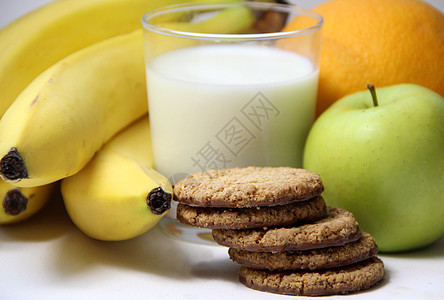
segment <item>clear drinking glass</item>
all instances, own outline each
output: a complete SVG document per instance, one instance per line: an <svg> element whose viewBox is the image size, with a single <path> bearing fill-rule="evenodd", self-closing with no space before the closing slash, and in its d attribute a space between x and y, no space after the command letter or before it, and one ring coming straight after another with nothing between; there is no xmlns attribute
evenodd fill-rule
<svg viewBox="0 0 444 300"><path fill-rule="evenodd" d="M291 5L261 2L232 1L221 3L193 3L168 6L148 12L143 18L148 100L155 169L168 177L173 184L193 172L232 167L257 166L282 166L301 167L303 149L306 137L314 119L316 97L317 93L322 17L316 13ZM169 235L193 242L214 244L209 230L194 228L180 224L175 218L176 212L174 202L171 211L160 223L161 228Z"/></svg>

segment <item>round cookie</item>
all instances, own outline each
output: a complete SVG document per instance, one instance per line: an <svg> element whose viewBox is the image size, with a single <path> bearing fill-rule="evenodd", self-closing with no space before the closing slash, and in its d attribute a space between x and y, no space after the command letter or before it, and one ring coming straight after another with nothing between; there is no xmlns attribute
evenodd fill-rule
<svg viewBox="0 0 444 300"><path fill-rule="evenodd" d="M297 201L304 201L315 197L321 194L324 189L320 176L317 174L306 170L287 167L246 167L244 168L216 169L203 171L192 174L175 184L174 189L174 196L176 201L192 206L205 207L249 207L282 205Z"/></svg>
<svg viewBox="0 0 444 300"><path fill-rule="evenodd" d="M363 232L361 238L357 241L341 246L316 249L301 251L287 251L274 253L270 252L252 252L230 248L229 253L230 258L235 262L244 266L257 269L280 270L294 270L298 269L305 270L326 269L349 265L368 259L376 255L378 250L375 240L370 234Z"/></svg>
<svg viewBox="0 0 444 300"><path fill-rule="evenodd" d="M378 257L373 257L367 260L341 268L315 271L271 271L241 267L239 274L239 281L246 286L253 289L261 291L279 294L305 296L323 296L350 293L368 289L383 279L385 271L383 262Z"/></svg>
<svg viewBox="0 0 444 300"><path fill-rule="evenodd" d="M328 216L312 223L294 227L281 227L266 229L245 229L241 230L223 229L213 229L212 234L215 241L219 244L232 248L256 252L279 252L293 250L305 250L343 245L358 240L361 236L361 232L353 214L343 209L332 207L328 207Z"/></svg>
<svg viewBox="0 0 444 300"><path fill-rule="evenodd" d="M202 207L194 207L180 203L177 205L177 219L184 224L197 227L215 229L236 229L257 228L267 226L286 226L311 222L318 220L326 216L327 212L326 204L321 195L307 201L296 202L284 205L247 208L224 208Z"/></svg>

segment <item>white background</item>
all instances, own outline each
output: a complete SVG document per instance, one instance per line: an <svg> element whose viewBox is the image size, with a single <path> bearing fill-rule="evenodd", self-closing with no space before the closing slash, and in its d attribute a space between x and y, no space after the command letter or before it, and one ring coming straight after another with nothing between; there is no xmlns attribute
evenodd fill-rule
<svg viewBox="0 0 444 300"><path fill-rule="evenodd" d="M254 291L246 288L237 281L238 266L229 260L226 248L218 246L205 246L186 243L166 237L157 227L143 236L128 241L110 243L97 241L87 238L72 224L61 203L61 199L57 199L47 209L27 222L13 226L0 227L0 300L23 299L205 299L289 299L288 296L275 295ZM387 274L381 285L369 291L348 296L326 298L334 299L444 299L444 238L430 247L417 252L393 255L379 255L385 263ZM0 28L28 11L51 1L45 0L0 0ZM306 9L324 1L307 1L295 1ZM427 1L444 11L444 1L438 0Z"/></svg>

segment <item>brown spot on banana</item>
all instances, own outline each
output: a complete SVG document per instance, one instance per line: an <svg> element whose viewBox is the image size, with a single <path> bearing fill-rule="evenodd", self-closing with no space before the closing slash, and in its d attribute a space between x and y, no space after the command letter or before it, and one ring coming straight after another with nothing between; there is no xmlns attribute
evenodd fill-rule
<svg viewBox="0 0 444 300"><path fill-rule="evenodd" d="M35 102L36 104L39 98L40 94L39 94L32 100L34 101L32 101L30 106L36 105L35 104Z"/></svg>

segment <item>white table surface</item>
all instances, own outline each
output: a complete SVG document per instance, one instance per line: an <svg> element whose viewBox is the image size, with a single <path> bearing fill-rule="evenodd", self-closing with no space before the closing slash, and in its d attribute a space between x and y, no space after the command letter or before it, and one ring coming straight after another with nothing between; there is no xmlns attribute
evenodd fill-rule
<svg viewBox="0 0 444 300"><path fill-rule="evenodd" d="M139 237L128 241L116 242L102 242L91 239L82 234L71 222L63 206L61 199L55 199L43 211L28 221L12 226L0 226L0 300L27 299L224 299L289 299L289 296L276 295L250 290L238 282L237 277L238 265L229 260L226 247L218 246L206 246L188 243L170 238L163 234L158 227ZM332 296L327 299L444 299L444 237L430 247L416 252L393 255L379 255L384 261L387 274L382 283L369 291L345 296ZM28 11L51 1L46 0L0 0L0 28ZM444 11L444 1L439 0L427 1ZM323 0L309 2L313 6Z"/></svg>
<svg viewBox="0 0 444 300"><path fill-rule="evenodd" d="M237 273L239 267L228 258L227 248L220 246L208 246L193 244L169 238L157 227L145 234L132 240L117 242L102 242L91 239L82 234L71 222L63 206L61 199L55 199L44 211L24 223L0 228L0 299L153 299L288 299L288 296L276 295L250 290L238 282ZM381 285L368 291L351 295L328 297L334 299L444 299L444 238L430 247L410 253L391 255L378 254L384 261L387 274Z"/></svg>

